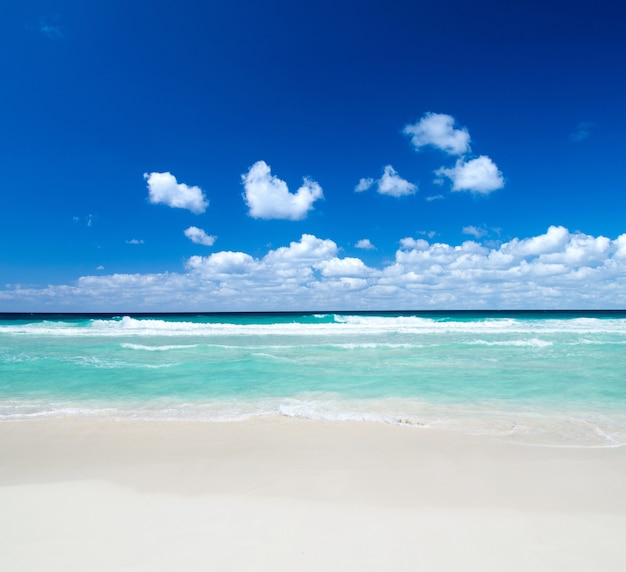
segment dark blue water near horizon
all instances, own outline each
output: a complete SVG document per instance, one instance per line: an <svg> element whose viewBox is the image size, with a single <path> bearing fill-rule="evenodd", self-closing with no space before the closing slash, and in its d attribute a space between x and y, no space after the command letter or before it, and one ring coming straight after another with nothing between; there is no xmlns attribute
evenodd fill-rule
<svg viewBox="0 0 626 572"><path fill-rule="evenodd" d="M159 318L204 319L221 319L228 317L247 319L255 317L259 319L291 319L295 317L308 317L340 315L395 317L407 316L426 317L435 319L458 318L474 319L489 318L522 318L561 319L587 317L604 318L626 318L626 309L567 309L545 310L530 309L524 310L398 310L394 311L378 310L366 310L356 311L342 310L296 311L218 312L79 312L0 312L0 321L17 320L78 320L116 318L127 316L138 319L155 317Z"/></svg>

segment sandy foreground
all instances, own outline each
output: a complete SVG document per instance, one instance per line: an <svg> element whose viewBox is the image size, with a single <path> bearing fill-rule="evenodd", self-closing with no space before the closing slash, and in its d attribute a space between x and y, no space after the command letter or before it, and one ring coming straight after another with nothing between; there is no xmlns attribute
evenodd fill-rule
<svg viewBox="0 0 626 572"><path fill-rule="evenodd" d="M588 449L521 446L486 437L472 437L450 432L362 423L319 422L275 417L232 423L144 422L74 419L0 423L0 568L7 571L194 570L534 570L626 570L626 448Z"/></svg>

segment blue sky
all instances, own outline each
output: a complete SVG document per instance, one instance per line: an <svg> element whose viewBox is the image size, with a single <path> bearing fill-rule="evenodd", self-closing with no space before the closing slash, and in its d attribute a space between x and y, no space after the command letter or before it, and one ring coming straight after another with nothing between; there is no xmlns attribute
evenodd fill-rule
<svg viewBox="0 0 626 572"><path fill-rule="evenodd" d="M617 1L482 2L319 1L305 4L283 0L203 2L41 0L6 6L1 35L0 154L3 205L0 209L0 311L177 311L501 308L626 308L626 197L623 171L626 125L626 21Z"/></svg>

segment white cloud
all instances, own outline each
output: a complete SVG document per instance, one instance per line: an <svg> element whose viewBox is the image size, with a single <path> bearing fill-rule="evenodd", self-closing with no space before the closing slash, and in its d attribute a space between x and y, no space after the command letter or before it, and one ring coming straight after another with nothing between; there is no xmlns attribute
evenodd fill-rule
<svg viewBox="0 0 626 572"><path fill-rule="evenodd" d="M468 191L478 194L488 194L504 186L504 179L502 174L492 160L487 156L484 155L468 161L461 159L457 160L456 165L451 168L445 168L443 167L434 172L438 176L445 176L453 182L452 191Z"/></svg>
<svg viewBox="0 0 626 572"><path fill-rule="evenodd" d="M385 166L383 176L378 181L378 185L377 189L379 193L392 196L397 197L413 194L417 191L417 186L414 184L400 177L391 165Z"/></svg>
<svg viewBox="0 0 626 572"><path fill-rule="evenodd" d="M191 226L184 231L185 236L190 239L193 243L202 245L207 246L212 246L217 238L214 236L207 235L205 231L195 226Z"/></svg>
<svg viewBox="0 0 626 572"><path fill-rule="evenodd" d="M318 261L335 257L338 250L337 245L331 240L323 240L309 234L303 234L299 242L291 242L289 247L281 247L268 253L264 259L266 262L275 267L282 266L282 267L298 265L310 265Z"/></svg>
<svg viewBox="0 0 626 572"><path fill-rule="evenodd" d="M365 238L367 239L362 239L356 242L355 245L356 248L367 250L371 250L375 249L375 246L371 243L370 239Z"/></svg>
<svg viewBox="0 0 626 572"><path fill-rule="evenodd" d="M525 239L514 239L504 245L501 250L506 254L511 253L517 256L528 257L544 255L562 251L570 239L570 233L565 227L559 226L551 226L545 234Z"/></svg>
<svg viewBox="0 0 626 572"><path fill-rule="evenodd" d="M380 179L375 180L370 178L362 178L355 188L355 192L360 192L370 189L376 182L376 189L379 194L382 194L397 197L413 194L417 192L417 186L399 176L397 172L391 165L384 166L383 174Z"/></svg>
<svg viewBox="0 0 626 572"><path fill-rule="evenodd" d="M449 178L453 184L452 191L468 191L479 194L487 194L504 186L504 177L490 157L484 155L471 159L467 159L467 155L470 151L470 135L466 128L455 128L455 119L451 116L446 114L426 113L417 123L405 126L403 132L411 137L411 142L417 151L426 146L432 146L452 155L460 156L453 168L442 167L435 171L436 177L434 183L441 185L444 181L444 177ZM428 201L440 199L441 195L427 197Z"/></svg>
<svg viewBox="0 0 626 572"><path fill-rule="evenodd" d="M249 214L252 218L299 220L304 219L316 200L323 198L322 189L318 183L309 179L305 178L304 183L294 194L290 193L285 182L271 174L271 168L263 161L257 161L242 178L245 190L244 197L249 209Z"/></svg>
<svg viewBox="0 0 626 572"><path fill-rule="evenodd" d="M407 237L400 240L401 248L409 250L425 250L429 248L429 242L423 239L416 239L412 237Z"/></svg>
<svg viewBox="0 0 626 572"><path fill-rule="evenodd" d="M487 230L483 228L471 225L469 226L464 226L461 233L473 236L477 239L484 237L488 234Z"/></svg>
<svg viewBox="0 0 626 572"><path fill-rule="evenodd" d="M568 231L565 227L553 226L541 235L515 239L490 247L470 240L454 245L412 237L403 238L393 260L377 268L368 267L360 258L340 257L337 243L308 234L286 246L271 250L259 259L243 252L218 252L205 257L194 256L187 261L184 273L94 275L81 277L72 285L55 285L39 288L16 285L0 288L0 311L129 311L339 310L376 309L380 310L484 308L488 309L623 308L626 302L626 233L614 239Z"/></svg>
<svg viewBox="0 0 626 572"><path fill-rule="evenodd" d="M458 129L454 127L455 120L451 115L428 112L416 124L404 126L403 133L411 137L411 142L417 151L426 146L432 146L452 155L461 155L467 153L470 149L470 135L466 128Z"/></svg>
<svg viewBox="0 0 626 572"><path fill-rule="evenodd" d="M361 178L358 183L355 187L355 192L362 192L368 190L374 183L375 182L373 178Z"/></svg>
<svg viewBox="0 0 626 572"><path fill-rule="evenodd" d="M328 277L345 277L366 276L370 271L366 265L359 258L345 258L341 259L334 257L328 260L324 260L314 265L315 268L320 270L323 276Z"/></svg>
<svg viewBox="0 0 626 572"><path fill-rule="evenodd" d="M146 179L149 192L149 201L154 204L164 204L173 208L181 208L186 209L196 214L204 213L210 202L205 196L201 188L197 186L191 186L181 183L177 183L176 179L171 173L167 172L160 173L156 172L149 173L144 173L144 178Z"/></svg>
<svg viewBox="0 0 626 572"><path fill-rule="evenodd" d="M428 231L422 230L423 231L419 231L417 234L424 236L426 236L430 239L434 238L437 234L437 232L433 230Z"/></svg>
<svg viewBox="0 0 626 572"><path fill-rule="evenodd" d="M208 257L192 256L187 262L186 267L190 270L206 276L213 277L233 275L243 275L252 273L258 266L257 262L250 255L240 252L224 251L212 254Z"/></svg>
<svg viewBox="0 0 626 572"><path fill-rule="evenodd" d="M132 239L128 240L125 240L126 244L137 245L139 245L144 244L144 240L140 239Z"/></svg>
<svg viewBox="0 0 626 572"><path fill-rule="evenodd" d="M426 201L430 202L444 199L444 196L440 194L436 195L427 196L425 199Z"/></svg>

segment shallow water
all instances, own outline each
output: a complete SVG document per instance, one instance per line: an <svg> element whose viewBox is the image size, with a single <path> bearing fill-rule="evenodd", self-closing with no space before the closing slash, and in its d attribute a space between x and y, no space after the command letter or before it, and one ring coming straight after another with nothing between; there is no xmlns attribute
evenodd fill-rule
<svg viewBox="0 0 626 572"><path fill-rule="evenodd" d="M68 415L230 421L257 415L277 414L312 418L367 420L501 435L520 442L576 446L617 446L626 443L626 312L504 312L431 313L148 315L135 316L69 315L44 316L0 315L0 420L49 417Z"/></svg>

